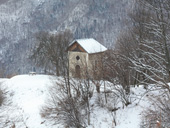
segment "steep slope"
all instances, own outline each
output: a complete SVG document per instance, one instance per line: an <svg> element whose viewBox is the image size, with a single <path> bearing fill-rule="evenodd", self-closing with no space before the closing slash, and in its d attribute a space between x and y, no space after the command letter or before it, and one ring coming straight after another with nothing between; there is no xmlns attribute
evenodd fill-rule
<svg viewBox="0 0 170 128"><path fill-rule="evenodd" d="M5 66L8 74L14 73L20 74L25 73L32 69L34 66L28 58L30 51L31 47L34 47L35 41L35 33L41 31L61 31L66 29L70 29L74 34L75 38L87 38L91 37L108 46L113 45L118 33L124 29L124 22L127 17L128 8L129 8L131 0L105 0L103 3L103 0L85 0L83 1L75 0L16 0L10 0L6 1L2 1L0 4L0 52L0 63Z"/></svg>

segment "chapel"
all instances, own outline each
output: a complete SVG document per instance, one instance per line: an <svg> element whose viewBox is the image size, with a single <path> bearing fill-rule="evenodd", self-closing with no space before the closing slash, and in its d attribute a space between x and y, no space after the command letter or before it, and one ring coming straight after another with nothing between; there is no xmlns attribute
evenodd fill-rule
<svg viewBox="0 0 170 128"><path fill-rule="evenodd" d="M69 75L70 77L83 78L92 77L96 79L98 79L102 72L102 63L104 52L108 49L93 38L89 38L87 39L77 39L70 43L70 44L67 49L69 62Z"/></svg>

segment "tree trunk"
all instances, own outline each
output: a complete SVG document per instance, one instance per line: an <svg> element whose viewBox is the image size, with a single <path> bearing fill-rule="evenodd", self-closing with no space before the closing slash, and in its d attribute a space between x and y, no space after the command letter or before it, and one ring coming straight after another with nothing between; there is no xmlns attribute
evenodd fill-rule
<svg viewBox="0 0 170 128"><path fill-rule="evenodd" d="M87 98L87 102L88 112L88 125L90 125L90 107L89 102L89 98Z"/></svg>
<svg viewBox="0 0 170 128"><path fill-rule="evenodd" d="M107 104L107 98L106 89L105 80L104 83L104 91L106 104Z"/></svg>
<svg viewBox="0 0 170 128"><path fill-rule="evenodd" d="M58 62L56 62L56 75L59 76L60 74L59 73L59 69Z"/></svg>

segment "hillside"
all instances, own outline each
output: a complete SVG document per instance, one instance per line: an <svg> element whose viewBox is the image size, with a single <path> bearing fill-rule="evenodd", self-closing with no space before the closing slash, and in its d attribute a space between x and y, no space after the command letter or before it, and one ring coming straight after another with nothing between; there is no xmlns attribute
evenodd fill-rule
<svg viewBox="0 0 170 128"><path fill-rule="evenodd" d="M50 87L54 86L52 81L58 81L62 78L51 77L53 76L37 75L33 76L27 75L19 75L21 76L16 76L10 79L0 79L1 87L2 90L6 89L5 90L6 99L0 108L0 118L1 122L0 127L8 128L15 124L16 128L22 128L26 127L33 128L56 128L56 127L60 128L64 127L60 124L54 124L54 122L47 119L42 116L41 111L44 106L50 104L47 100L50 96L50 90L49 92ZM91 111L91 125L88 126L88 128L139 128L141 123L143 110L146 110L150 103L147 96L141 97L145 91L141 85L140 87L132 88L130 98L132 102L128 107L123 107L122 104L115 105L121 107L116 111L116 115L106 107L103 107L97 104L96 100L99 95L95 90L93 96L90 101ZM113 119L115 119L117 123L115 127ZM151 95L156 92L151 92L147 95Z"/></svg>
<svg viewBox="0 0 170 128"><path fill-rule="evenodd" d="M82 1L76 0L17 0L4 0L0 2L0 65L2 69L2 66L6 68L6 74L19 74L26 73L34 68L35 66L28 58L30 54L30 48L34 47L35 41L35 33L41 31L61 31L66 29L70 29L74 34L74 38L89 38L91 37L104 44L107 46L113 46L113 45L118 34L125 29L125 23L129 9L131 5L131 0L105 0L103 3L103 0L86 0Z"/></svg>

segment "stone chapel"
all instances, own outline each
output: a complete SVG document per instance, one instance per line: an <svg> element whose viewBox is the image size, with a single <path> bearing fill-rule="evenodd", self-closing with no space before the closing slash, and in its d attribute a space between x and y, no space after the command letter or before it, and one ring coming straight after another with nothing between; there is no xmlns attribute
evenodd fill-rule
<svg viewBox="0 0 170 128"><path fill-rule="evenodd" d="M90 39L77 39L72 42L67 49L69 62L69 76L72 77L81 78L92 77L96 79L97 79L98 76L101 75L102 64L103 54L108 49L94 39L92 38L88 38Z"/></svg>

